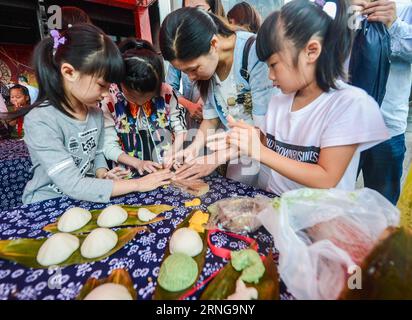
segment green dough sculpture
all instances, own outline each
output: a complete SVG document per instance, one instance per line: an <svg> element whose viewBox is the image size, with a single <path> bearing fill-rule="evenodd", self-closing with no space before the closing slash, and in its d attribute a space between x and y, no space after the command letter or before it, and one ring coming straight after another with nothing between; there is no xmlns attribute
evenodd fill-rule
<svg viewBox="0 0 412 320"><path fill-rule="evenodd" d="M231 253L231 262L233 267L238 271L243 271L240 277L244 282L257 284L265 272L265 268L261 259L258 253L250 248L246 250L236 251Z"/></svg>
<svg viewBox="0 0 412 320"><path fill-rule="evenodd" d="M159 273L158 282L161 287L166 290L170 292L178 292L188 288L195 282L198 276L198 268L197 264L194 259L184 254L180 253L176 253L169 256L163 263L160 269Z"/></svg>

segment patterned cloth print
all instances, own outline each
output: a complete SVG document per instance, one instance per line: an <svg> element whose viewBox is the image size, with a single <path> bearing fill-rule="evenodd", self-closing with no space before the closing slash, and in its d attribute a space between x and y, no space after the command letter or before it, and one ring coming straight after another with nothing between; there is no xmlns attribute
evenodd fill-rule
<svg viewBox="0 0 412 320"><path fill-rule="evenodd" d="M184 207L184 202L193 199L190 195L185 194L174 188L168 187L145 193L133 194L112 200L111 204L142 205L164 204L175 206L174 210L165 214L167 219L149 226L151 231L139 234L121 250L109 257L97 262L54 269L30 269L15 263L0 259L0 300L14 299L21 300L74 300L89 277L106 278L114 269L121 268L128 270L133 280L139 299L152 299L156 286L156 282L162 260L169 240L176 227L182 222L193 209ZM50 236L42 228L48 224L55 222L68 208L78 206L88 209L103 209L106 205L75 201L65 197L19 207L0 213L0 240L23 238L38 238ZM227 179L216 174L207 178L206 182L210 185L210 192L201 198L202 202L200 209L206 210L208 206L221 199L239 196L248 196L253 197L258 195L275 196ZM199 279L198 284L229 262L216 256L208 249L204 268ZM262 228L249 236L258 241L260 254L267 254L274 246L272 237ZM212 236L212 242L217 245L234 250L246 248L246 244L241 241L232 239L223 233L218 233ZM282 299L293 299L281 281L280 291ZM198 299L203 290L199 290L191 299ZM277 252L273 249L274 254L277 261Z"/></svg>

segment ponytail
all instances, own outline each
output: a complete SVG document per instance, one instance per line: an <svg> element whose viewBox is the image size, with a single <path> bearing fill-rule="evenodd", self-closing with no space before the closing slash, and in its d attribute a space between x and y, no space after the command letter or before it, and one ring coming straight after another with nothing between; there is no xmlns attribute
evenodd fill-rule
<svg viewBox="0 0 412 320"><path fill-rule="evenodd" d="M124 71L124 67L122 58L118 48L108 36L98 28L89 24L80 24L72 27L63 32L60 37L65 39L64 43L60 43L57 49L54 46L54 39L50 37L44 39L35 47L33 62L37 81L39 85L39 94L35 103L29 107L19 109L18 111L10 113L7 118L11 117L16 118L24 115L34 108L44 105L51 105L69 117L73 117L67 110L74 111L71 106L64 90L63 81L60 69L63 63L68 63L72 65L74 69L84 74L103 78L106 82L111 83L119 82L123 79Z"/></svg>
<svg viewBox="0 0 412 320"><path fill-rule="evenodd" d="M125 77L122 83L126 85L130 89L145 93L152 92L154 91L159 96L161 92L162 85L165 80L164 63L163 59L150 42L143 40L138 40L133 38L129 38L121 43L119 47L123 57L126 72Z"/></svg>
<svg viewBox="0 0 412 320"><path fill-rule="evenodd" d="M299 52L303 49L311 38L316 35L322 39L322 51L318 59L316 67L316 79L319 87L326 92L331 88L336 89L336 80L340 78L346 78L346 74L344 70L344 64L349 55L352 44L352 33L348 26L348 5L346 0L335 0L337 10L336 15L333 19L317 4L308 0L293 0L282 7L282 9L271 14L264 22L258 34L257 41L257 53L260 60L265 61L273 54L283 50L285 39L291 41L295 48L294 64L297 65Z"/></svg>

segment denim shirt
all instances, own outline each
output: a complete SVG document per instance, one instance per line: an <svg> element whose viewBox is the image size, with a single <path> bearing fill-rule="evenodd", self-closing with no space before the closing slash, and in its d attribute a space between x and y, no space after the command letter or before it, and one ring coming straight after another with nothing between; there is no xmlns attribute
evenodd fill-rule
<svg viewBox="0 0 412 320"><path fill-rule="evenodd" d="M391 59L391 64L389 77L387 82L386 93L381 109L386 124L392 137L405 133L407 126L407 121L409 106L408 107L412 75L411 71L412 55L412 5L410 4L404 8L398 8L399 15L397 19L388 30L391 37L391 48L392 52Z"/></svg>
<svg viewBox="0 0 412 320"><path fill-rule="evenodd" d="M170 63L169 66L166 78L166 82L173 88L175 92L178 96L182 96L190 101L194 102L194 103L198 101L200 97L200 93L196 86L194 82L192 82L186 74L177 69ZM180 82L182 79L182 94L180 91Z"/></svg>

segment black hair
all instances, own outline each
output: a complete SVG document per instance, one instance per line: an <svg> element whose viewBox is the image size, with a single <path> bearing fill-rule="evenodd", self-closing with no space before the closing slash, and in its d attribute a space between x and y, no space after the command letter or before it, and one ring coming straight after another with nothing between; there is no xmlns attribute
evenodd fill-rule
<svg viewBox="0 0 412 320"><path fill-rule="evenodd" d="M81 9L77 7L69 6L64 6L60 9L62 9L62 31L64 31L73 26L79 24L91 24L91 20L87 13Z"/></svg>
<svg viewBox="0 0 412 320"><path fill-rule="evenodd" d="M216 15L221 17L225 17L225 11L221 0L205 0L205 2L209 5L210 9L210 13L211 12ZM185 7L186 0L182 0L182 7Z"/></svg>
<svg viewBox="0 0 412 320"><path fill-rule="evenodd" d="M159 96L161 92L162 85L165 80L164 63L162 56L156 51L150 42L143 40L138 40L134 38L130 38L120 43L119 48L122 54L124 62L126 75L122 82L126 87L143 93L154 92Z"/></svg>
<svg viewBox="0 0 412 320"><path fill-rule="evenodd" d="M347 24L348 18L348 5L346 0L336 0L337 12L334 20L317 4L308 0L293 0L282 7L281 10L273 13L265 20L257 36L257 53L260 60L265 62L272 54L280 52L284 49L285 40L290 40L295 49L294 64L297 65L298 55L308 42L312 36L316 35L322 38L322 51L318 59L316 67L316 80L318 85L323 91L328 92L331 88L336 89L336 80L339 78L346 78L346 74L344 70L344 63L350 53L352 42L352 33Z"/></svg>
<svg viewBox="0 0 412 320"><path fill-rule="evenodd" d="M30 96L28 88L22 85L18 84L15 85L9 89L11 96L11 91L14 90L20 90L24 96L25 95L28 99L28 105L32 104L31 103Z"/></svg>
<svg viewBox="0 0 412 320"><path fill-rule="evenodd" d="M102 77L107 83L118 83L123 79L124 73L124 63L118 48L112 40L105 33L95 26L88 24L80 24L68 29L60 35L65 38L65 43L59 45L57 49L54 49L54 39L50 37L43 39L36 47L34 53L34 62L36 78L39 85L39 94L36 102L31 106L27 108L23 108L14 114L7 115L17 117L26 114L33 108L41 106L46 102L56 108L69 117L73 117L66 109L73 111L68 100L64 90L62 77L60 69L63 63L69 63L78 71L82 74L98 77Z"/></svg>
<svg viewBox="0 0 412 320"><path fill-rule="evenodd" d="M247 31L254 33L258 32L261 25L262 21L261 17L257 10L248 3L243 1L237 4L228 12L227 16L228 20L233 19L237 25L245 27Z"/></svg>
<svg viewBox="0 0 412 320"><path fill-rule="evenodd" d="M169 14L165 19L162 24L160 32L160 48L164 58L168 61L172 61L176 59L184 61L189 61L209 53L211 48L211 41L214 35L220 35L227 38L235 34L235 32L230 26L217 16L212 13L207 12L198 8L193 8L185 7L177 10ZM202 95L205 96L209 86L209 80L205 81L198 81L198 86Z"/></svg>

